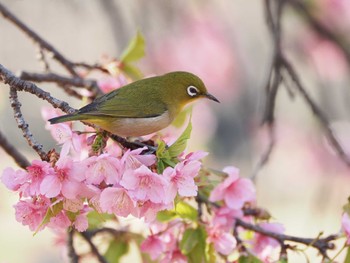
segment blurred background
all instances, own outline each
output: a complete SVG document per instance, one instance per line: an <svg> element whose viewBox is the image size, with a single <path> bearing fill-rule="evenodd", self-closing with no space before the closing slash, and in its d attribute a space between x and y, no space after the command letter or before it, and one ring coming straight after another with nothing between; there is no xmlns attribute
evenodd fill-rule
<svg viewBox="0 0 350 263"><path fill-rule="evenodd" d="M138 63L145 75L156 75L175 70L191 71L202 78L211 92L220 100L221 104L201 102L194 107L193 118L193 131L189 150L205 150L211 153L205 160L205 165L218 169L231 165L238 167L245 178L251 176L268 144L267 128L261 127L265 96L264 90L267 80L273 49L269 33L265 22L263 1L230 0L164 1L157 0L101 1L67 0L55 1L32 0L0 0L8 9L72 61L92 64L102 61L104 57L118 57L139 29L146 39L146 56ZM260 171L256 178L258 205L269 210L274 219L285 226L287 234L304 237L315 237L323 230L325 235L336 233L340 230L342 207L346 202L350 192L350 173L325 140L323 131L308 107L296 93L292 99L286 90L280 87L276 108L276 145L267 165ZM287 9L283 18L283 46L312 97L326 114L346 150L350 155L350 99L348 65L344 56L335 45L312 32L297 13ZM15 220L13 205L17 202L18 197L0 184L0 263L15 262L62 262L60 251L54 244L54 235L49 231L43 231L33 237L32 232ZM17 28L0 16L0 64L13 71L43 72L42 67L37 59L37 47ZM309 1L312 13L333 31L345 36L350 30L350 3L346 0ZM49 105L29 94L21 93L20 98L23 112L33 134L47 150L57 146L45 127L45 123L41 116L41 108ZM16 125L8 99L8 87L0 83L0 130L31 160L38 158L27 145ZM83 105L81 101L69 97L56 86L49 84L37 85L77 108ZM11 159L0 149L0 171L9 166L17 168ZM295 253L290 262L305 262L304 256ZM64 70L53 63L52 71L65 74ZM309 249L311 255L317 254Z"/></svg>

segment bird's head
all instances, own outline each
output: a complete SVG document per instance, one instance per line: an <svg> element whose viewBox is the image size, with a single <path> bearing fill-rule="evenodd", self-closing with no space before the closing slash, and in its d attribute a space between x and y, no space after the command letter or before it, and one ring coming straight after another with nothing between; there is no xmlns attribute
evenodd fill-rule
<svg viewBox="0 0 350 263"><path fill-rule="evenodd" d="M165 80L166 86L168 90L167 95L169 100L177 103L182 106L195 100L201 98L206 98L214 101L219 102L219 100L207 91L206 87L202 80L197 76L189 72L177 71L178 72L173 72L166 74L163 76Z"/></svg>

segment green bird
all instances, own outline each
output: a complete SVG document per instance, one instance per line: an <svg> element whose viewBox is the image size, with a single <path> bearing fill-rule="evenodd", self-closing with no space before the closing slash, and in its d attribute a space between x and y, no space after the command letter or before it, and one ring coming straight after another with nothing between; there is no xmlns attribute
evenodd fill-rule
<svg viewBox="0 0 350 263"><path fill-rule="evenodd" d="M199 98L206 98L218 102L220 101L208 92L202 80L194 74L187 72L177 71L179 72L171 72L161 76L157 76L139 80L112 91L96 99L91 103L83 107L74 113L50 119L50 123L53 124L70 121L82 121L96 125L101 128L114 134L125 137L141 136L153 133L167 127L183 109L185 105Z"/></svg>

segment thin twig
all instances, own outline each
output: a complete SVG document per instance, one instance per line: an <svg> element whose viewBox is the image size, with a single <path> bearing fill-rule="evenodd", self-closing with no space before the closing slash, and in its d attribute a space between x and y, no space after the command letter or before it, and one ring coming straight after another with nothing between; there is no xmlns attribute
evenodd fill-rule
<svg viewBox="0 0 350 263"><path fill-rule="evenodd" d="M92 242L92 238L93 236L88 233L90 232L80 232L81 236L86 240L90 247L91 251L97 258L100 263L108 263L107 261L101 254L98 250L94 243Z"/></svg>
<svg viewBox="0 0 350 263"><path fill-rule="evenodd" d="M19 77L24 80L32 81L40 83L44 82L61 84L62 85L69 85L75 87L82 88L86 88L87 90L96 92L100 90L95 80L85 79L84 79L77 77L68 77L53 73L48 73L44 74L38 73L33 73L22 71L24 72L21 72Z"/></svg>
<svg viewBox="0 0 350 263"><path fill-rule="evenodd" d="M331 235L325 238L304 238L293 236L272 232L265 229L257 225L246 222L239 218L236 218L236 225L244 228L264 235L272 238L276 240L281 244L285 244L286 240L287 241L298 243L313 247L318 250L321 255L325 258L328 258L327 251L335 248L335 244L331 242L338 238L338 235Z"/></svg>
<svg viewBox="0 0 350 263"><path fill-rule="evenodd" d="M50 95L50 93L43 90L38 87L34 84L28 81L23 80L17 77L11 72L3 66L0 63L0 79L6 84L7 84L13 88L18 91L25 91L35 95L40 98L50 103L53 107L58 108L67 113L73 113L76 111L74 108L70 107L68 103L64 101L55 98Z"/></svg>
<svg viewBox="0 0 350 263"><path fill-rule="evenodd" d="M311 98L304 87L299 77L291 63L283 56L283 63L284 67L293 81L297 89L300 93L313 113L317 117L326 133L326 136L330 143L341 159L347 166L350 166L350 159L339 142L330 126L330 124L327 118L323 112L318 106Z"/></svg>
<svg viewBox="0 0 350 263"><path fill-rule="evenodd" d="M23 155L9 142L1 131L0 132L0 147L3 148L6 153L13 158L13 159L17 164L20 167L24 169L30 165L30 163L27 158Z"/></svg>
<svg viewBox="0 0 350 263"><path fill-rule="evenodd" d="M10 99L11 105L14 111L14 116L19 128L22 130L23 136L27 141L30 147L32 147L38 154L43 161L47 158L47 154L43 151L43 145L37 142L33 135L29 130L29 126L24 119L20 108L21 104L18 100L17 92L15 88L11 87L10 90Z"/></svg>
<svg viewBox="0 0 350 263"><path fill-rule="evenodd" d="M68 230L68 234L67 232L68 237L67 244L68 250L68 254L71 263L79 263L79 255L76 253L74 245L74 235L75 231L73 230Z"/></svg>
<svg viewBox="0 0 350 263"><path fill-rule="evenodd" d="M297 0L287 0L288 5L295 9L315 32L332 42L343 52L348 62L349 65L350 63L350 45L343 39L335 33L333 32L324 25L314 17L307 7L303 1Z"/></svg>
<svg viewBox="0 0 350 263"><path fill-rule="evenodd" d="M57 60L64 68L74 76L78 76L78 75L74 68L75 67L74 63L70 61L67 59L50 44L45 40L42 38L25 24L21 21L6 8L0 2L0 12L4 17L6 19L10 21L20 29L30 38L41 47L41 48L46 50L52 54L53 59Z"/></svg>

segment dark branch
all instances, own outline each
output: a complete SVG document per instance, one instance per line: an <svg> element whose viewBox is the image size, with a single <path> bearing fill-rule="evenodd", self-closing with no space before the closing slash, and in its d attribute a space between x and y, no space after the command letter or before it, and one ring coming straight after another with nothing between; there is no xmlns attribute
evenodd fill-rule
<svg viewBox="0 0 350 263"><path fill-rule="evenodd" d="M264 229L257 225L251 224L246 222L241 219L237 218L236 221L236 226L240 226L244 228L264 235L272 238L276 240L281 244L285 244L286 240L287 241L298 243L313 247L319 251L319 252L324 258L328 258L327 251L335 248L335 244L331 242L339 237L336 235L331 235L325 238L304 238L287 235L273 232Z"/></svg>
<svg viewBox="0 0 350 263"><path fill-rule="evenodd" d="M288 0L287 2L291 7L295 9L314 31L323 37L334 43L344 54L348 62L349 65L350 63L350 45L339 36L335 33L333 32L324 25L314 17L307 7L302 1L298 0Z"/></svg>
<svg viewBox="0 0 350 263"><path fill-rule="evenodd" d="M38 73L21 72L20 76L19 77L24 80L32 81L40 83L45 82L52 83L56 83L62 85L67 85L75 87L84 88L88 89L87 90L96 92L99 91L99 88L96 81L94 80L84 79L77 77L71 77L73 78L63 76L53 73L42 74Z"/></svg>
<svg viewBox="0 0 350 263"><path fill-rule="evenodd" d="M7 154L12 157L15 162L16 162L18 166L24 169L30 165L30 163L25 156L20 153L6 138L2 132L0 130L0 147L2 147Z"/></svg>
<svg viewBox="0 0 350 263"><path fill-rule="evenodd" d="M70 61L67 59L50 44L27 26L14 15L6 8L0 3L0 12L4 17L6 19L10 21L20 29L30 38L41 47L41 48L46 50L52 54L53 59L57 60L64 68L74 76L78 76L74 68L75 67L74 63Z"/></svg>
<svg viewBox="0 0 350 263"><path fill-rule="evenodd" d="M53 107L58 108L67 113L72 113L76 111L76 110L68 105L68 103L61 100L55 98L50 95L50 93L43 90L38 87L34 84L28 81L25 81L15 76L15 75L0 64L0 80L2 79L3 82L18 91L25 91L35 95L40 98L50 103Z"/></svg>
<svg viewBox="0 0 350 263"><path fill-rule="evenodd" d="M88 232L80 232L81 236L86 240L90 247L92 253L97 257L98 261L98 262L103 263L108 263L106 259L102 256L95 245L92 241L92 239L93 235L92 235Z"/></svg>
<svg viewBox="0 0 350 263"><path fill-rule="evenodd" d="M79 255L76 253L74 245L74 235L75 231L73 230L68 230L68 234L67 232L68 238L67 242L68 250L68 255L71 261L69 262L74 263L79 263Z"/></svg>
<svg viewBox="0 0 350 263"><path fill-rule="evenodd" d="M29 129L29 126L24 119L20 108L21 104L18 100L17 92L15 88L11 87L10 90L10 102L12 107L14 111L14 116L19 128L22 130L23 136L27 141L29 145L30 146L36 151L42 160L46 159L47 155L43 150L43 146L39 143L38 143Z"/></svg>

